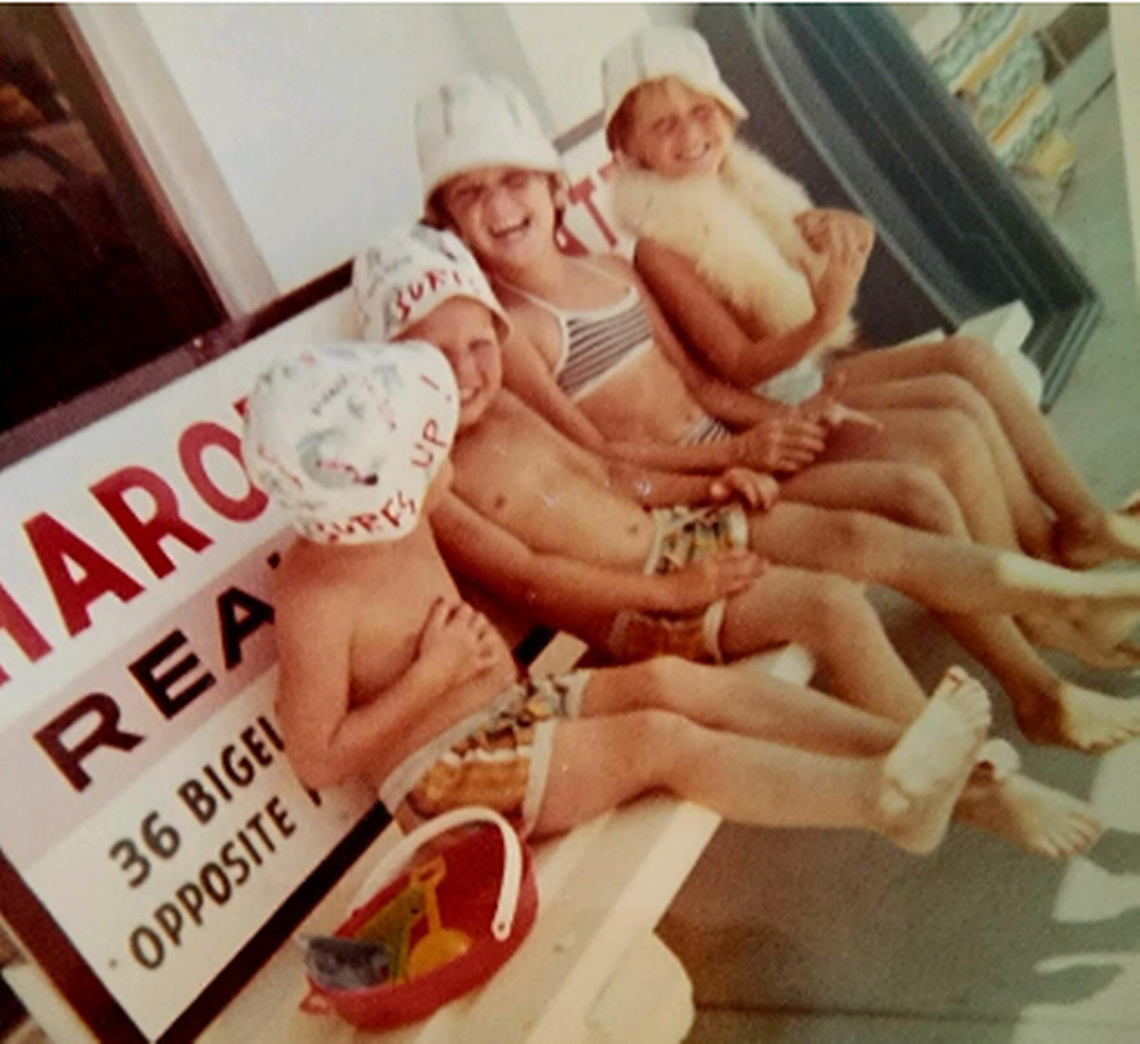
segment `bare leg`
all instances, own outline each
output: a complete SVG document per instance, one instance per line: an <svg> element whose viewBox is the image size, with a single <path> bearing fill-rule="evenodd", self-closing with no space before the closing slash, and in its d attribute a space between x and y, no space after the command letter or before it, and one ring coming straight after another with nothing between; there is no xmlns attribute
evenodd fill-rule
<svg viewBox="0 0 1140 1044"><path fill-rule="evenodd" d="M968 529L953 495L936 472L931 468L885 460L845 460L841 462L820 462L780 482L780 495L783 500L826 508L865 511L901 524L928 531L970 538Z"/></svg>
<svg viewBox="0 0 1140 1044"><path fill-rule="evenodd" d="M909 724L921 716L926 699L906 722L892 722L847 706L815 690L770 678L741 680L729 671L707 668L664 656L641 664L601 671L594 677L584 699L583 714L591 718L663 709L703 726L822 753L862 757L884 756L899 742ZM979 750L978 758L994 756L998 764L978 764L953 817L990 832L1030 852L1052 858L1067 858L1086 850L1100 834L1100 824L1087 803L1019 775L1016 755L1004 741L990 741Z"/></svg>
<svg viewBox="0 0 1140 1044"><path fill-rule="evenodd" d="M823 458L825 462L852 460L892 461L929 468L936 472L955 497L972 537L979 543L1011 549L1020 547L998 475L982 434L967 416L953 411L929 409L917 410L871 407L867 410L884 425L879 431L848 424L831 433ZM842 395L845 402L867 408L859 399L880 397L865 392L862 396L853 391Z"/></svg>
<svg viewBox="0 0 1140 1044"><path fill-rule="evenodd" d="M988 450L990 467L1001 485L989 491L989 510L999 511L1009 520L1022 548L1035 557L1052 558L1052 516L1038 498L989 403L967 380L951 374L933 374L926 376L877 382L853 383L842 389L839 396L842 401L858 408L885 411L881 418L891 427L891 411L933 411L942 415L949 411L968 419Z"/></svg>
<svg viewBox="0 0 1140 1044"><path fill-rule="evenodd" d="M589 717L654 709L670 711L706 727L820 753L859 757L882 756L899 741L905 726L847 704L817 690L771 677L740 677L729 669L712 668L671 657L659 657L633 665L606 669L592 680L583 702L582 714ZM920 701L906 724L918 716L926 706L926 696L920 693Z"/></svg>
<svg viewBox="0 0 1140 1044"><path fill-rule="evenodd" d="M948 612L1013 614L1051 611L1090 626L1102 626L1110 619L1115 626L1131 625L1140 615L1140 577L1126 573L1088 575L1077 573L1021 556L903 527L866 513L822 510L803 505L779 503L770 512L751 515L751 547L775 561L823 571L834 571L851 578L888 585L928 606Z"/></svg>
<svg viewBox="0 0 1140 1044"><path fill-rule="evenodd" d="M946 614L940 618L962 646L990 670L1009 696L1020 729L1027 738L1036 743L1056 745L1091 753L1103 753L1140 736L1140 705L1076 686L1062 679L1040 658L1010 618L999 616L966 616Z"/></svg>
<svg viewBox="0 0 1140 1044"><path fill-rule="evenodd" d="M889 462L852 461L817 464L781 483L781 497L787 501L832 509L865 511L914 528L967 540L971 537L953 496L934 472L926 468ZM1017 622L1031 645L1064 652L1097 669L1116 670L1140 668L1140 646L1129 643L1122 634L1108 640L1102 635L1092 635L1069 620L1035 614L1022 614ZM1027 650L1034 660L1043 668L1033 651ZM918 384L922 381L897 383Z"/></svg>
<svg viewBox="0 0 1140 1044"><path fill-rule="evenodd" d="M926 697L888 640L880 621L859 586L836 576L782 567L772 567L754 583L748 591L729 600L721 635L721 648L730 659L748 655L770 645L796 641L813 651L830 683L829 688L845 702L896 722L911 723L926 704Z"/></svg>
<svg viewBox="0 0 1140 1044"><path fill-rule="evenodd" d="M812 753L708 728L666 711L641 711L561 723L557 728L548 784L537 826L538 834L562 832L644 792L661 789L709 807L734 822L779 827L857 827L878 831L910 850L928 852L942 840L954 806L969 777L989 723L989 704L983 691L970 686L954 686L936 694L925 712L886 758L850 759ZM601 671L590 684L608 684Z"/></svg>
<svg viewBox="0 0 1140 1044"><path fill-rule="evenodd" d="M1140 559L1140 518L1125 511L1108 512L1098 504L1090 489L1070 464L1037 408L1027 399L1007 366L989 344L966 338L952 338L942 342L914 347L870 351L836 365L851 383L887 380L939 372L954 373L969 381L990 403L1033 488L1057 516L1056 547L1063 561L1074 566L1090 566L1114 558Z"/></svg>

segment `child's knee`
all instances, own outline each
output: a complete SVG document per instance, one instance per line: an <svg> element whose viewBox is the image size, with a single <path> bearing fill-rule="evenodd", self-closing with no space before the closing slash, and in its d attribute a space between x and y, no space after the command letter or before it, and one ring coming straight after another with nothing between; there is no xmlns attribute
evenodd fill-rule
<svg viewBox="0 0 1140 1044"><path fill-rule="evenodd" d="M977 467L979 461L987 457L988 451L982 432L972 418L962 412L950 409L928 410L919 440L924 459L938 474L951 483Z"/></svg>
<svg viewBox="0 0 1140 1044"><path fill-rule="evenodd" d="M623 718L623 763L619 770L633 773L641 790L670 785L671 770L678 757L682 757L699 739L700 728L693 722L678 712L659 707L652 707L626 714Z"/></svg>
<svg viewBox="0 0 1140 1044"><path fill-rule="evenodd" d="M835 647L850 649L853 635L862 629L869 617L874 617L874 611L867 600L862 584L837 576L820 573L808 595L809 602L810 636L801 639L811 646L820 649ZM853 529L853 547L862 539ZM858 528L858 516L853 516L853 525Z"/></svg>
<svg viewBox="0 0 1140 1044"><path fill-rule="evenodd" d="M672 655L663 655L646 660L627 669L633 697L630 704L639 710L651 711L658 710L678 712L684 704L685 694L693 690L695 682L695 673L705 669L680 657Z"/></svg>
<svg viewBox="0 0 1140 1044"><path fill-rule="evenodd" d="M953 495L935 471L924 467L902 466L892 472L889 481L891 489L892 519L910 527L940 534L957 535L965 532L961 514Z"/></svg>
<svg viewBox="0 0 1140 1044"><path fill-rule="evenodd" d="M1006 365L993 345L987 341L965 336L954 336L938 344L939 361L943 370L964 380L975 390L985 395L997 368Z"/></svg>

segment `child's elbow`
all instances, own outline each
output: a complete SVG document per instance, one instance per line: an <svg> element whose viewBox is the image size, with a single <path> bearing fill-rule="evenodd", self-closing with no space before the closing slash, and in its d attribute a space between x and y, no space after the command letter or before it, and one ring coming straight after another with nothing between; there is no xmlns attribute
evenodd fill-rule
<svg viewBox="0 0 1140 1044"><path fill-rule="evenodd" d="M290 742L290 737L286 737L286 751L295 775L306 788L317 791L336 786L346 781L350 775L336 760L329 750L296 739Z"/></svg>
<svg viewBox="0 0 1140 1044"><path fill-rule="evenodd" d="M336 785L340 780L335 778L335 773L315 759L310 759L291 753L289 759L295 775L305 788L317 791Z"/></svg>

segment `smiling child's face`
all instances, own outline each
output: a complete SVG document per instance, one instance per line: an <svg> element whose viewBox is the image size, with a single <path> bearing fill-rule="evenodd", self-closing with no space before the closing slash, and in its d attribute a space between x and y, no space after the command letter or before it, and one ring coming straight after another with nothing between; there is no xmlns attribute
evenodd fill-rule
<svg viewBox="0 0 1140 1044"><path fill-rule="evenodd" d="M469 428L483 416L500 390L502 381L501 352L499 334L492 314L488 308L471 298L458 297L448 300L407 331L403 338L425 341L436 346L447 359L455 375L460 397L459 430Z"/></svg>
<svg viewBox="0 0 1140 1044"><path fill-rule="evenodd" d="M720 168L734 133L734 123L722 105L713 97L696 92L676 78L669 78L642 85L628 103L633 106L622 146L625 152L645 167L670 179L700 174L715 174Z"/></svg>
<svg viewBox="0 0 1140 1044"><path fill-rule="evenodd" d="M525 267L552 243L556 220L556 209L550 174L513 167L490 167L463 173L450 180L441 190L441 202L460 235L485 268L510 270Z"/></svg>

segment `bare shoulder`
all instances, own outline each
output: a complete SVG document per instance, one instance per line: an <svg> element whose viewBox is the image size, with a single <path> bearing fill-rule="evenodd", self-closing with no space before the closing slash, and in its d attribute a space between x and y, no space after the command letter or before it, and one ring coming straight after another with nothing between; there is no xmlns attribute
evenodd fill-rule
<svg viewBox="0 0 1140 1044"><path fill-rule="evenodd" d="M497 282L493 285L495 293L503 307L514 322L526 326L532 325L537 319L545 314L540 306L508 285Z"/></svg>
<svg viewBox="0 0 1140 1044"><path fill-rule="evenodd" d="M342 567L335 555L323 555L324 549L299 540L284 557L274 576L274 599L278 634L286 638L294 633L311 638L319 634L326 639L339 630L350 636L353 626L353 607L358 601L361 593L358 579L352 571Z"/></svg>
<svg viewBox="0 0 1140 1044"><path fill-rule="evenodd" d="M496 293L511 319L514 329L508 342L508 346L513 342L517 342L520 337L541 349L544 355L549 355L557 350L558 332L558 324L551 314L533 301L526 298L510 288L496 284Z"/></svg>
<svg viewBox="0 0 1140 1044"><path fill-rule="evenodd" d="M609 253L594 255L592 260L600 269L624 281L635 283L639 282L635 266L628 260L619 254Z"/></svg>

